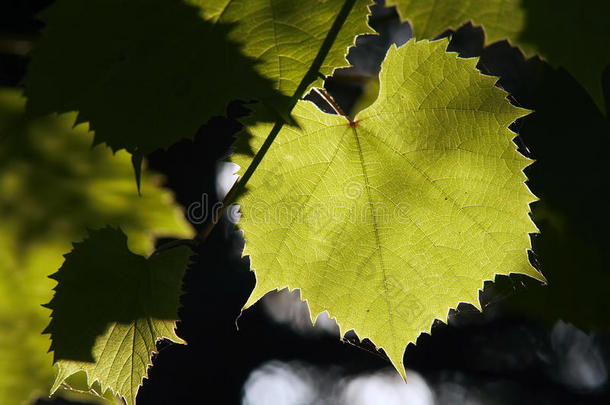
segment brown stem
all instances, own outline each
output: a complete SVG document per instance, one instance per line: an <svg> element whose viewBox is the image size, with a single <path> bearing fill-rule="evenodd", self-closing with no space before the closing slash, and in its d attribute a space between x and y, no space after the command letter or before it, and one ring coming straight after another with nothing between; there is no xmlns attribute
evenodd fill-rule
<svg viewBox="0 0 610 405"><path fill-rule="evenodd" d="M338 104L330 94L323 88L314 88L314 91L316 91L333 109L336 113L337 114L346 117L351 123L351 120L344 112Z"/></svg>

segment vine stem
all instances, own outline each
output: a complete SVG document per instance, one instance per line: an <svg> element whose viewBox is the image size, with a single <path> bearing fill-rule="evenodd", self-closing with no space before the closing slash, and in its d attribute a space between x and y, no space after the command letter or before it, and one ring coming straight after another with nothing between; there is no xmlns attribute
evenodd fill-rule
<svg viewBox="0 0 610 405"><path fill-rule="evenodd" d="M159 246L153 254L179 245L188 245L194 248L203 245L226 210L234 201L237 195L244 190L247 183L260 163L286 122L280 118L274 125L262 146L255 155L252 161L241 178L236 181L224 198L219 209L215 210L212 218L201 231L191 240L178 240ZM310 67L292 96L287 111L291 111L310 85L319 78L324 76L320 71L321 67L354 5L357 0L345 0ZM339 114L345 116L341 109L324 89L324 97ZM281 118L285 114L278 114ZM352 120L348 119L352 125Z"/></svg>

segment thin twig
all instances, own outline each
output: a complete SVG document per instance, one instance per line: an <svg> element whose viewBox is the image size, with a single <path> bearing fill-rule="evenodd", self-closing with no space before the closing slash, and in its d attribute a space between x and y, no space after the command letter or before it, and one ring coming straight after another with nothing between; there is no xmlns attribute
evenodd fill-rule
<svg viewBox="0 0 610 405"><path fill-rule="evenodd" d="M214 211L212 219L207 223L205 227L192 241L195 246L204 243L216 225L220 220L225 211L233 202L237 194L238 190L242 188L249 179L253 172L268 149L284 123L276 124L259 152L241 179L237 180L224 198L219 209ZM338 115L345 117L353 125L351 118L346 115L341 108L332 97L325 89L314 88L323 99L328 102Z"/></svg>
<svg viewBox="0 0 610 405"><path fill-rule="evenodd" d="M219 221L227 207L231 205L238 194L242 191L267 152L278 134L281 130L285 123L283 120L278 120L274 125L269 134L240 179L235 182L231 189L223 199L220 209L216 210L212 219L200 233L193 239L180 242L174 241L179 245L188 245L194 248L203 244ZM308 71L303 78L291 98L292 103L291 110L309 87L320 75L320 69L338 35L343 25L355 4L357 0L344 0L343 5L339 11L319 50ZM345 114L332 98L324 90L324 98L336 109L337 113L349 120L351 126L355 123L348 117Z"/></svg>

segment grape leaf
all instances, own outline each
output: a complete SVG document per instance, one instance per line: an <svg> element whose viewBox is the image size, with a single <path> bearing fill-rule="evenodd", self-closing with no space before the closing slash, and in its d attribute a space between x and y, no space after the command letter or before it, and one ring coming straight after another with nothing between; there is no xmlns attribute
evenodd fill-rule
<svg viewBox="0 0 610 405"><path fill-rule="evenodd" d="M366 22L368 0L327 1L307 0L296 2L292 0L225 1L191 0L93 0L85 2L78 0L63 0L55 3L42 15L46 26L43 37L34 52L25 84L29 110L38 115L53 112L79 111L78 121L89 121L97 142L105 142L114 150L125 149L139 156L169 146L182 138L191 137L211 116L223 114L228 101L236 99L262 99L284 115L294 104L283 95L292 96L302 80L315 81L319 71L327 75L333 67L346 64L344 56L357 34L371 32ZM333 23L344 9L348 11L343 24L335 32ZM306 86L298 90L304 94Z"/></svg>
<svg viewBox="0 0 610 405"><path fill-rule="evenodd" d="M125 152L112 153L108 148L100 146L91 149L91 137L84 123L73 128L75 113L33 119L25 114L25 100L16 89L0 89L0 246L0 324L3 332L0 336L0 403L19 404L36 393L46 395L53 381L52 357L46 353L49 346L48 336L39 334L48 323L49 311L40 306L51 299L54 282L46 277L61 266L64 253L70 250L71 242L82 238L87 227L98 228L108 224L122 227L128 235L130 249L141 254L151 254L155 236L188 238L193 236L193 231L174 202L171 193L159 187L160 177L145 170L143 174L144 193L140 198L135 192L129 155Z"/></svg>
<svg viewBox="0 0 610 405"><path fill-rule="evenodd" d="M131 153L146 154L158 148L165 148L183 138L194 136L198 128L212 116L224 114L227 103L234 98L273 97L272 83L256 74L253 69L254 61L243 56L239 50L240 44L226 39L230 27L223 24L213 24L203 19L199 8L179 0L92 0L85 2L77 0L63 0L55 3L41 15L47 27L34 52L25 84L29 110L38 115L54 112L79 111L78 122L89 121L97 143L106 142L113 150L126 149Z"/></svg>
<svg viewBox="0 0 610 405"><path fill-rule="evenodd" d="M486 43L507 39L514 45L520 47L527 56L539 55L554 66L563 66L585 87L601 110L605 112L601 81L601 72L610 62L610 53L604 50L610 49L610 26L608 22L610 15L610 3L604 0L596 0L584 2L565 0L540 0L534 1L512 0L471 0L467 1L441 0L432 2L423 0L389 0L386 5L396 5L401 16L408 19L412 24L415 37L432 39L450 28L454 29L471 20L475 25L482 25L486 35Z"/></svg>
<svg viewBox="0 0 610 405"><path fill-rule="evenodd" d="M381 67L379 98L350 124L344 117L322 113L312 104L301 100L292 112L299 127L283 128L248 183L248 190L238 200L243 215L239 223L246 240L244 254L249 256L258 281L245 307L249 307L270 290L300 288L302 296L308 302L313 320L321 311L328 311L340 325L342 335L349 329L381 346L404 378L401 364L405 346L423 332L429 332L434 319L445 320L449 309L464 301L479 306L478 294L485 280L493 280L496 274L522 273L542 281L543 277L529 263L526 250L531 247L529 233L537 231L528 214L534 197L526 186L523 170L531 161L517 152L508 125L529 112L510 105L505 92L494 86L495 78L481 75L475 68L477 59L462 59L445 51L447 40L410 42L400 48L392 47ZM251 150L258 150L268 132L268 124L249 124ZM247 166L251 156L240 146L233 160L242 168ZM276 187L268 187L270 175Z"/></svg>
<svg viewBox="0 0 610 405"><path fill-rule="evenodd" d="M230 40L238 41L242 38L250 38L243 45L243 52L248 56L258 61L255 69L263 76L272 79L277 89L287 96L301 97L312 85L320 85L322 81L318 74L330 75L335 68L346 65L345 57L348 47L352 46L357 35L375 33L367 24L371 0L305 0L297 2L293 0L223 0L191 0L203 6L204 13L213 21L236 25L229 35ZM313 65L317 64L316 59L320 50L326 46L330 47L319 67L308 80L308 86L295 93ZM345 19L336 32L330 32L334 21L342 11L346 12ZM327 40L331 43L325 44Z"/></svg>
<svg viewBox="0 0 610 405"><path fill-rule="evenodd" d="M59 373L52 389L53 393L66 378L82 370L87 371L89 382L99 381L103 389L107 386L125 398L128 404L133 404L139 387L150 363L150 356L155 350L156 341L164 337L177 342L183 342L174 332L181 289L181 281L192 251L186 247L180 247L154 254L148 259L133 253L127 248L127 238L121 230L110 228L104 228L96 231L91 231L87 239L74 245L72 252L66 255L64 264L51 278L57 280L54 297L48 305L52 312L51 322L45 332L51 335L54 358L59 366Z"/></svg>

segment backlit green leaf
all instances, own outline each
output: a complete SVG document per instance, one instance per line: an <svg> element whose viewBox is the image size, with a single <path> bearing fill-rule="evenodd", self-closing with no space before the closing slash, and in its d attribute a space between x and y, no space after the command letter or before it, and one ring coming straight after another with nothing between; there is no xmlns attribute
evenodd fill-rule
<svg viewBox="0 0 610 405"><path fill-rule="evenodd" d="M506 93L494 86L495 78L481 75L475 68L477 59L461 59L445 51L447 40L411 42L400 48L391 48L382 66L379 98L350 124L344 117L322 113L312 104L301 100L292 112L299 127L283 128L248 184L248 191L238 200L243 214L239 224L246 240L244 255L249 255L258 282L245 307L252 305L271 289L298 288L311 309L312 319L325 310L339 322L342 334L351 329L382 347L403 376L402 358L406 345L431 328L434 319L445 320L449 309L464 301L479 306L478 294L485 280L493 280L496 274L523 273L542 280L542 276L528 262L529 234L537 230L529 216L529 204L535 199L526 186L523 171L530 161L516 151L508 125L528 111L514 107L506 99ZM251 124L250 147L256 152L269 132L269 125ZM251 158L251 154L241 153L233 158L244 170Z"/></svg>
<svg viewBox="0 0 610 405"><path fill-rule="evenodd" d="M181 247L161 252L147 259L130 251L127 246L127 237L119 230L110 227L90 232L89 237L80 243L74 244L74 250L65 256L65 261L59 271L51 276L57 283L54 297L48 305L52 310L52 319L45 332L51 334L54 357L60 369L52 391L56 390L65 379L77 372L84 371L88 374L89 385L98 380L103 390L109 388L124 397L128 404L133 404L139 387L151 362L150 357L156 349L155 344L157 340L165 337L176 342L183 342L174 332L183 275L192 252L189 248Z"/></svg>
<svg viewBox="0 0 610 405"><path fill-rule="evenodd" d="M475 25L482 25L485 31L487 44L506 39L516 46L520 47L527 56L539 55L554 66L563 66L586 88L602 111L605 111L601 83L601 72L610 62L610 25L608 21L610 14L610 2L603 0L584 1L558 0L439 0L435 1L419 0L388 0L387 5L396 5L401 16L411 21L414 31L414 36L419 39L436 37L449 28L456 29L470 20Z"/></svg>

